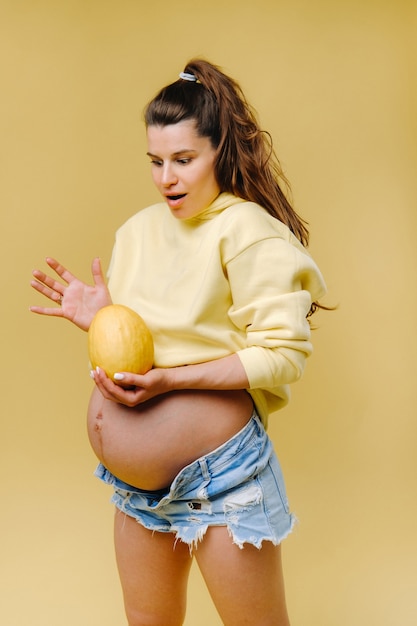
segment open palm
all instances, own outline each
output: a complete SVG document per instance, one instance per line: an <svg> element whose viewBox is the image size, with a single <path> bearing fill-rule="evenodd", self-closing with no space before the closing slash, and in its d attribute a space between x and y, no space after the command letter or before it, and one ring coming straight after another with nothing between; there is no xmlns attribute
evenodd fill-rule
<svg viewBox="0 0 417 626"><path fill-rule="evenodd" d="M30 310L37 314L61 317L67 319L83 330L87 330L96 312L104 306L111 304L111 297L104 279L99 258L93 259L92 266L93 285L89 285L80 280L56 260L52 258L46 258L47 265L57 274L61 281L49 276L40 270L34 270L31 285L34 289L60 306L52 307L31 306Z"/></svg>

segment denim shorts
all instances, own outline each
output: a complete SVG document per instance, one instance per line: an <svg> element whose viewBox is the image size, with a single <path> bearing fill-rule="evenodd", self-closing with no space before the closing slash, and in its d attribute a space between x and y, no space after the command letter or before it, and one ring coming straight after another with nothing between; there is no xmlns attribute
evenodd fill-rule
<svg viewBox="0 0 417 626"><path fill-rule="evenodd" d="M277 545L291 532L296 519L290 512L281 469L271 441L255 412L243 429L215 450L186 466L177 475L169 488L155 492L142 490L124 483L111 473L100 463L94 474L115 489L111 500L119 510L135 519L145 527L153 531L175 533L176 539L188 544L191 551L204 536L209 526L226 526L234 543L242 549L245 542L260 548L264 540Z"/></svg>

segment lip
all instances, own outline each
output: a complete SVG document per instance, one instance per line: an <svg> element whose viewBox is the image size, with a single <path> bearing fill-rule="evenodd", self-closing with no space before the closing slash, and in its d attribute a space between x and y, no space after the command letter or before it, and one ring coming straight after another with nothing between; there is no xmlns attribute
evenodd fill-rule
<svg viewBox="0 0 417 626"><path fill-rule="evenodd" d="M165 194L165 199L168 205L171 209L176 209L182 206L183 203L187 195L188 194Z"/></svg>

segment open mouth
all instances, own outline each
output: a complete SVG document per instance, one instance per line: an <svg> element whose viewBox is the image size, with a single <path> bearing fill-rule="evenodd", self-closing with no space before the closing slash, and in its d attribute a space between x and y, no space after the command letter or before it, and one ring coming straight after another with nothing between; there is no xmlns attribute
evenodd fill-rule
<svg viewBox="0 0 417 626"><path fill-rule="evenodd" d="M182 199L187 194L179 194L177 195L170 195L166 196L168 199L174 201Z"/></svg>
<svg viewBox="0 0 417 626"><path fill-rule="evenodd" d="M166 201L169 207L173 210L179 209L183 206L183 201L187 195L188 194L171 194L166 196Z"/></svg>

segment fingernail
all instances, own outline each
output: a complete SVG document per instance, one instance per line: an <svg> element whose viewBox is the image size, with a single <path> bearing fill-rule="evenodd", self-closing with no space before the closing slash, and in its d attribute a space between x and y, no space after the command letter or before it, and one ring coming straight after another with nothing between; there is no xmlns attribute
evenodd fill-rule
<svg viewBox="0 0 417 626"><path fill-rule="evenodd" d="M117 380L123 380L125 378L124 374L120 373L115 373L114 375L114 379Z"/></svg>
<svg viewBox="0 0 417 626"><path fill-rule="evenodd" d="M90 376L93 380L94 378L94 370L90 370Z"/></svg>

